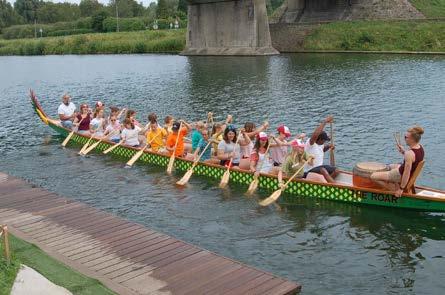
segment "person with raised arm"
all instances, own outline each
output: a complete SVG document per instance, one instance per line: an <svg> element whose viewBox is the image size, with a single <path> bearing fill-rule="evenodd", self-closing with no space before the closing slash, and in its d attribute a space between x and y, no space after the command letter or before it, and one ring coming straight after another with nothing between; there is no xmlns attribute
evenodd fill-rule
<svg viewBox="0 0 445 295"><path fill-rule="evenodd" d="M287 140L291 135L290 131L288 127L284 125L280 125L277 129L278 136L273 138L273 139L270 144L270 148L271 156L273 163L274 166L281 166L288 153L288 148L291 144Z"/></svg>
<svg viewBox="0 0 445 295"><path fill-rule="evenodd" d="M185 154L185 147L184 138L188 133L191 129L191 126L186 122L181 120L179 121L175 121L172 125L172 129L171 127L172 132L168 136L166 142L166 148L169 156L174 153L176 157L183 157ZM183 126L181 129L181 125Z"/></svg>
<svg viewBox="0 0 445 295"><path fill-rule="evenodd" d="M328 116L314 131L311 136L306 142L305 147L305 151L309 154L314 156L313 164L306 163L304 170L305 173L315 173L323 175L326 180L330 183L334 183L338 172L335 166L328 165L324 165L324 153L330 150L335 148L333 144L326 144L330 139L324 129L326 125L332 123L334 119L333 116Z"/></svg>
<svg viewBox="0 0 445 295"><path fill-rule="evenodd" d="M246 170L250 170L250 157L252 153L254 146L254 141L257 134L266 130L270 124L266 120L260 127L256 127L255 123L251 122L246 122L244 126L246 137L240 138L240 145L241 151L240 149L241 156L240 165L240 169Z"/></svg>

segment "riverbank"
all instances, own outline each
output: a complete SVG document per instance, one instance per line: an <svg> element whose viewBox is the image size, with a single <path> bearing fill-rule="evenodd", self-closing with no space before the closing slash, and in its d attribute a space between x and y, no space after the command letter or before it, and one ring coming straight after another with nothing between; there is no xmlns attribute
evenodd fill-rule
<svg viewBox="0 0 445 295"><path fill-rule="evenodd" d="M336 22L317 25L285 25L277 30L271 30L273 42L278 32L276 48L282 52L322 51L359 52L359 51L389 53L407 52L428 53L445 52L445 20L377 20L367 21L354 21ZM50 55L73 54L121 54L144 53L166 53L177 54L182 51L185 45L185 29L175 30L147 31L108 33L101 33L32 39L0 40L0 55Z"/></svg>
<svg viewBox="0 0 445 295"><path fill-rule="evenodd" d="M36 246L20 239L10 234L9 236L12 255L12 260L10 265L8 266L3 256L0 256L0 294L9 294L20 266L20 264L24 264L34 269L52 282L69 290L74 294L115 294L105 287L97 280L89 278L69 268L63 264L50 257ZM0 246L0 251L3 251L2 246Z"/></svg>
<svg viewBox="0 0 445 295"><path fill-rule="evenodd" d="M359 21L335 22L321 25L315 28L303 41L303 50L314 50L321 51L325 50L344 51L393 51L426 52L445 52L445 21L441 20L436 20L420 21L416 20L404 21L381 21Z"/></svg>
<svg viewBox="0 0 445 295"><path fill-rule="evenodd" d="M76 35L57 37L49 37L33 39L0 40L0 55L49 55L72 54L120 54L143 53L178 53L185 47L185 29L178 30L143 31L129 32L107 33L99 33Z"/></svg>

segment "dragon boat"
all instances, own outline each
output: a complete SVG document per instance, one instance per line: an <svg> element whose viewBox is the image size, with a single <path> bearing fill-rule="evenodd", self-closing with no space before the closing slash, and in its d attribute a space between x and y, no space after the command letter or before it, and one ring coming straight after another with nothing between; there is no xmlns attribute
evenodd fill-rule
<svg viewBox="0 0 445 295"><path fill-rule="evenodd" d="M280 200L286 204L296 203L298 197L316 198L362 205L369 205L417 210L433 212L445 212L445 191L419 186L412 186L411 192L405 192L399 199L391 192L376 188L363 187L354 184L353 173L342 170L336 178L336 183L320 183L302 179L297 179L290 182ZM66 137L72 131L61 126L59 119L49 118L41 106L34 92L31 90L30 95L33 108L43 122L62 136ZM220 180L227 168L219 165L200 163L194 169L194 174ZM164 154L145 150L138 161L143 163L167 167L170 157ZM248 186L252 182L254 175L250 171L232 170L230 174L230 182ZM259 178L258 188L268 191L273 191L279 188L277 176L261 174ZM140 150L137 148L121 145L112 150L112 154L128 160ZM193 161L181 158L175 158L174 167L177 172L186 171L193 166ZM76 133L75 132L69 142L82 145L88 141L90 137ZM95 152L102 152L115 144L111 141L103 140L95 148ZM100 140L93 139L91 144Z"/></svg>

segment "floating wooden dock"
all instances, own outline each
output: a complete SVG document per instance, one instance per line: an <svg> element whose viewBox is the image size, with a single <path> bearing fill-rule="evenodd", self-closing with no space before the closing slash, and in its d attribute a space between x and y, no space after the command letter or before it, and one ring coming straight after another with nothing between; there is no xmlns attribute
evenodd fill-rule
<svg viewBox="0 0 445 295"><path fill-rule="evenodd" d="M20 179L0 173L0 224L7 224L10 232L27 241L35 244L50 255L82 273L99 280L118 294L294 294L300 291L302 286L205 250L105 212L93 208L83 203L59 196Z"/></svg>

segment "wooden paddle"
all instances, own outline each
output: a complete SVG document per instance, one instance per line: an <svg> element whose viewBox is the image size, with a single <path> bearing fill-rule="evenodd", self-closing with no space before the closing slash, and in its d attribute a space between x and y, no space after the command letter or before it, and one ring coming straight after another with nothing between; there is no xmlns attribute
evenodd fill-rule
<svg viewBox="0 0 445 295"><path fill-rule="evenodd" d="M252 182L251 182L247 191L246 194L251 195L254 193L258 186L259 180L258 181L259 176L254 175L254 178ZM260 172L263 165L263 164L266 159L264 159L264 161L260 163L258 169ZM265 152L265 158L269 150L270 144L270 142ZM273 136L272 138L275 140L275 139Z"/></svg>
<svg viewBox="0 0 445 295"><path fill-rule="evenodd" d="M262 206L267 206L271 204L277 200L290 182L303 170L306 163L311 160L312 156L310 156L307 161L304 161L303 165L294 173L282 187L271 194L270 196L259 203Z"/></svg>
<svg viewBox="0 0 445 295"><path fill-rule="evenodd" d="M84 155L85 150L87 149L91 141L92 140L95 133L94 131L93 133L90 137L86 143L81 149L78 154L80 155Z"/></svg>
<svg viewBox="0 0 445 295"><path fill-rule="evenodd" d="M140 151L139 151L125 164L130 167L141 157L145 150L154 140L155 139L161 134L163 133L161 132L154 136Z"/></svg>
<svg viewBox="0 0 445 295"><path fill-rule="evenodd" d="M194 171L195 166L196 166L204 153L208 148L212 142L210 139L207 145L206 145L204 149L198 157L194 162L192 166L176 184L184 186L183 185L187 184L187 183L191 177Z"/></svg>
<svg viewBox="0 0 445 295"><path fill-rule="evenodd" d="M71 138L74 134L75 132L74 127L73 125L73 129L65 139L62 143L62 146L65 147ZM79 122L79 126L80 124L83 120L85 118L82 118Z"/></svg>
<svg viewBox="0 0 445 295"><path fill-rule="evenodd" d="M331 166L335 166L335 161L334 150L332 149L330 149L330 164ZM330 126L330 133L331 141L331 145L334 145L334 137L333 128L333 124L331 121Z"/></svg>
<svg viewBox="0 0 445 295"><path fill-rule="evenodd" d="M173 152L172 151L172 155L170 157L169 162L167 168L167 173L170 174L172 173L173 169L173 167L175 159L175 155L179 139L180 135L180 132L182 128L182 123L181 121L180 126L177 132L177 137Z"/></svg>
<svg viewBox="0 0 445 295"><path fill-rule="evenodd" d="M232 156L229 161L228 166L225 172L222 177L221 181L220 182L220 188L224 188L228 183L230 178L230 168L233 160L233 156ZM234 149L233 152L234 153L239 140L242 134L239 132L237 139L235 143Z"/></svg>
<svg viewBox="0 0 445 295"><path fill-rule="evenodd" d="M83 155L86 155L100 144L104 139L104 138L108 138L113 135L116 134L116 130L114 130L114 131L110 133L110 134L105 137L100 138L100 139L89 147L84 151Z"/></svg>
<svg viewBox="0 0 445 295"><path fill-rule="evenodd" d="M119 146L123 143L123 140L120 140L119 142L113 145L104 151L103 154L106 154L110 152Z"/></svg>

